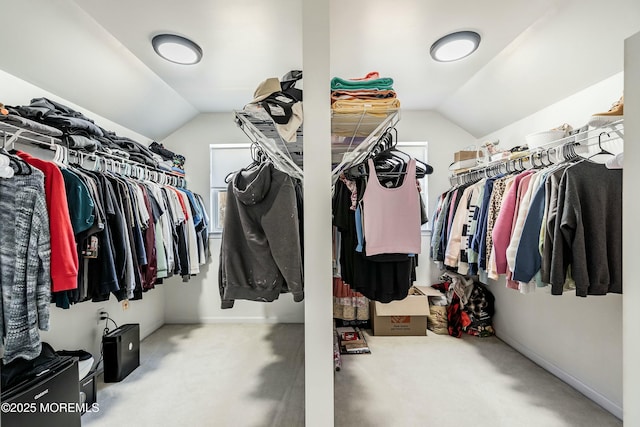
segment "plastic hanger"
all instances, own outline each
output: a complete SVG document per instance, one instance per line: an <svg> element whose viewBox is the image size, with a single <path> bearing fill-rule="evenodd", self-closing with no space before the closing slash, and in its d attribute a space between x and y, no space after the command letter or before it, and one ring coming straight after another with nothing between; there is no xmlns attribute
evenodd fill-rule
<svg viewBox="0 0 640 427"><path fill-rule="evenodd" d="M0 177L4 177L9 178L15 175L29 175L32 173L32 169L30 165L25 161L18 156L10 153L4 148L0 148L0 154L4 156L8 159L9 163L8 165L3 167L0 173Z"/></svg>
<svg viewBox="0 0 640 427"><path fill-rule="evenodd" d="M4 153L0 153L0 177L3 178L9 178L13 177L15 172L14 170L10 165L11 162L9 156L5 155Z"/></svg>
<svg viewBox="0 0 640 427"><path fill-rule="evenodd" d="M590 159L596 156L601 155L609 155L614 156L614 154L606 150L602 147L602 136L605 135L610 138L610 133L604 131L599 134L598 139L598 146L600 150L600 151L588 157L587 159Z"/></svg>
<svg viewBox="0 0 640 427"><path fill-rule="evenodd" d="M347 168L344 172L346 177L353 180L359 178L368 176L367 161L369 158L373 159L376 167L376 173L380 179L396 179L396 186L401 180L409 161L413 157L396 148L397 136L397 129L394 127L389 127L383 132L369 152L369 155L362 162ZM418 178L422 178L427 174L432 173L433 169L430 165L416 159L416 174Z"/></svg>
<svg viewBox="0 0 640 427"><path fill-rule="evenodd" d="M2 147L0 150L0 177L5 178L9 178L13 177L15 173L14 169L10 166L11 162L11 159L5 149L6 143L7 134L3 132L3 138Z"/></svg>
<svg viewBox="0 0 640 427"><path fill-rule="evenodd" d="M257 143L252 143L250 149L251 156L252 162L247 166L241 169L241 171L246 171L251 170L259 166L270 159L268 156ZM238 172L234 171L227 174L224 180L224 182L228 184L231 180L233 176Z"/></svg>

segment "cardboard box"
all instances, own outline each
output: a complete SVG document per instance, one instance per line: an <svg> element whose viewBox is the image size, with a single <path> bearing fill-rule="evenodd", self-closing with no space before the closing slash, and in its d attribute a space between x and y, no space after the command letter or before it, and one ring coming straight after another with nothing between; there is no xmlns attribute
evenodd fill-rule
<svg viewBox="0 0 640 427"><path fill-rule="evenodd" d="M471 159L475 159L479 157L483 157L483 155L482 151L477 151L473 150L475 151L459 151L455 153L454 154L454 162L458 162Z"/></svg>
<svg viewBox="0 0 640 427"><path fill-rule="evenodd" d="M421 292L428 298L435 297L440 297L445 296L445 294L438 290L430 286L413 286L416 288Z"/></svg>
<svg viewBox="0 0 640 427"><path fill-rule="evenodd" d="M371 315L373 335L390 336L422 336L427 335L427 316L429 313L428 295L424 292L430 287L412 287L407 297L403 300L386 303L382 303L375 301L371 301Z"/></svg>

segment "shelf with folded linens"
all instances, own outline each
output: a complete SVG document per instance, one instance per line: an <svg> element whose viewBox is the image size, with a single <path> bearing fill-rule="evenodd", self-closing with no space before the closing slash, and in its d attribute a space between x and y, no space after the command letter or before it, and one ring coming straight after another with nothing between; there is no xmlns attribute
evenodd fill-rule
<svg viewBox="0 0 640 427"><path fill-rule="evenodd" d="M61 144L61 140L59 138L62 134L62 132L56 135L48 135L29 129L20 127L14 124L9 123L3 120L0 120L0 134L2 137L2 143L3 147L10 146L19 140L26 141L37 144Z"/></svg>
<svg viewBox="0 0 640 427"><path fill-rule="evenodd" d="M86 159L96 162L102 162L104 168L123 174L165 183L178 187L186 188L186 181L183 175L178 173L150 167L151 166L117 155L98 151L86 152L69 148L62 142L62 132L54 132L58 129L43 126L43 131L51 134L42 133L35 130L19 126L18 122L11 123L6 120L0 120L0 141L2 148L7 149L13 148L16 143L33 145L47 150L62 151L62 157L66 159L70 155L82 162Z"/></svg>

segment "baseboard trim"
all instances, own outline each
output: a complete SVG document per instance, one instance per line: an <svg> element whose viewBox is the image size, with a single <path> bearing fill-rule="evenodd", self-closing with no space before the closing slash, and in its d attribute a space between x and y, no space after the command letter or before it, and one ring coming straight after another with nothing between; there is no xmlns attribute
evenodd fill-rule
<svg viewBox="0 0 640 427"><path fill-rule="evenodd" d="M168 324L212 324L221 323L228 324L235 323L258 324L296 323L305 323L297 319L277 318L273 317L269 318L261 317L205 317L197 319L187 318L177 318L167 319L165 323Z"/></svg>
<svg viewBox="0 0 640 427"><path fill-rule="evenodd" d="M577 378L565 371L515 339L505 334L497 334L497 337L526 357L538 365L574 388L621 420L623 419L623 408Z"/></svg>
<svg viewBox="0 0 640 427"><path fill-rule="evenodd" d="M142 340L163 326L165 322L161 320L156 322L155 322L148 327L142 327L144 325L141 325L141 333L140 339Z"/></svg>

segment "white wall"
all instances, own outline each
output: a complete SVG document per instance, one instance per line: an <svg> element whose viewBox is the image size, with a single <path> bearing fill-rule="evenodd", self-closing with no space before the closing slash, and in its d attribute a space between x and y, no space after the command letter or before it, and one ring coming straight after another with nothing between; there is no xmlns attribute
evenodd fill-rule
<svg viewBox="0 0 640 427"><path fill-rule="evenodd" d="M634 119L625 121L625 163L633 167L626 167L623 176L623 225L624 229L623 254L623 279L624 283L623 312L623 321L624 359L623 370L625 379L624 384L624 423L630 426L640 425L640 406L636 404L640 398L640 344L640 331L637 327L637 309L640 298L640 289L637 284L638 276L636 267L637 257L640 252L640 237L638 227L635 226L640 208L640 202L638 198L637 184L640 180L640 171L637 167L640 162L640 123L637 119L640 115L640 85L637 78L640 73L640 32L625 41L625 117Z"/></svg>
<svg viewBox="0 0 640 427"><path fill-rule="evenodd" d="M51 92L45 90L28 82L5 71L0 68L0 87L3 91L0 95L0 102L6 105L28 105L32 98L36 98L45 97L49 99L66 105L84 114L88 117L94 120L97 124L105 129L114 131L119 135L128 137L146 145L150 143L149 138L98 115Z"/></svg>
<svg viewBox="0 0 640 427"><path fill-rule="evenodd" d="M110 301L99 303L86 302L74 305L68 311L58 308L51 304L50 309L50 330L41 334L42 340L51 344L55 350L64 349L70 350L83 349L92 353L97 362L100 352L100 339L105 323L97 321L97 313L99 308L104 308L119 325L126 323L141 323L141 338L145 337L164 324L164 301L165 297L163 286L159 285L155 289L145 293L143 299L138 301L131 301L128 310L124 311L120 304L112 296ZM0 102L9 105L28 105L32 98L45 97L64 104L81 112L91 118L99 125L106 129L114 131L120 135L129 137L145 145L150 141L145 137L97 115L54 94L44 90L10 74L0 70ZM113 329L113 323L108 328Z"/></svg>
<svg viewBox="0 0 640 427"><path fill-rule="evenodd" d="M289 295L284 295L276 302L267 304L245 301L237 301L233 309L221 310L217 279L220 240L216 238L210 240L212 251L212 259L208 266L201 268L201 274L185 284L176 279L169 280L166 289L166 323L249 321L303 322L303 305L294 303ZM208 207L209 189L209 144L247 143L250 139L235 125L233 113L211 113L200 115L161 142L168 148L183 155L187 158L185 165L189 188L203 196ZM429 178L429 212L433 209L437 196L449 187L448 166L453 160L453 152L477 143L472 136L434 111L402 111L400 120L397 126L400 140L408 142L428 142L428 163L434 167L434 172ZM417 274L417 283L423 285L433 283L439 272L428 260L428 235L423 240L423 254Z"/></svg>
<svg viewBox="0 0 640 427"><path fill-rule="evenodd" d="M64 95L67 100L79 104L105 117L153 138L160 138L166 135L173 129L196 115L197 111L156 73L153 59L146 63L135 55L118 39L90 15L85 9L92 10L88 2L34 0L25 2L2 1L2 28L5 36L0 39L0 68L51 92ZM163 22L156 10L148 12L146 21ZM150 40L139 40L152 56ZM115 10L114 4L109 4L116 14L128 14L128 10ZM23 33L28 28L28 37ZM157 63L161 70L164 64Z"/></svg>
<svg viewBox="0 0 640 427"><path fill-rule="evenodd" d="M304 316L304 303L294 303L290 294L282 295L277 301L268 304L256 302L238 300L232 309L221 310L218 283L219 251L221 242L219 238L211 238L210 243L212 254L210 264L201 267L201 273L184 284L179 278L169 279L166 287L167 295L165 311L167 323L248 322L287 322L302 323ZM188 188L204 197L206 206L209 206L210 171L209 160L209 144L246 143L250 141L241 129L236 126L233 113L219 113L201 114L162 141L167 148L186 157L185 168L187 172ZM247 157L247 165L252 160Z"/></svg>
<svg viewBox="0 0 640 427"><path fill-rule="evenodd" d="M453 153L470 146L475 146L476 141L473 136L448 120L438 112L432 111L421 111L417 110L407 111L402 110L397 127L399 140L409 142L428 142L428 163L435 169L428 179L428 214L430 221L438 196L450 187L448 178L450 174L448 167L453 161ZM436 282L440 271L429 259L430 234L422 237L422 253L419 259L416 285L430 285Z"/></svg>
<svg viewBox="0 0 640 427"><path fill-rule="evenodd" d="M622 418L622 296L613 294L580 298L572 294L552 297L547 289L537 290L535 294L523 295L506 287L502 279L496 282L489 280L489 286L496 298L496 312L494 323L498 337L506 342L534 361L569 383L617 416ZM611 104L618 100L623 91L623 75L620 73L483 138L478 142L500 139L500 146L507 148L524 143L526 134L555 127L567 121L577 128L586 123L593 113L607 111ZM627 289L630 282L624 282Z"/></svg>
<svg viewBox="0 0 640 427"><path fill-rule="evenodd" d="M525 136L531 133L551 129L566 123L570 124L576 129L586 124L592 114L608 110L611 106L623 93L624 78L622 71L577 93L507 126L483 137L477 142L500 140L500 147L506 149L519 145L525 144Z"/></svg>
<svg viewBox="0 0 640 427"><path fill-rule="evenodd" d="M604 4L597 0L561 0L548 7L547 13L541 16L529 27L512 40L507 47L494 57L440 106L439 110L456 123L464 123L471 133L478 136L507 125L552 103L567 98L572 94L611 76L621 71L623 66L623 40L640 30L640 3L636 0L612 0ZM487 28L483 40L493 36L493 31ZM610 19L613 25L603 24Z"/></svg>
<svg viewBox="0 0 640 427"><path fill-rule="evenodd" d="M129 308L125 311L121 304L112 296L109 301L100 303L86 302L74 305L69 310L64 310L51 305L50 325L50 331L41 332L41 338L52 345L55 350L68 350L83 349L92 353L96 362L100 356L101 337L106 324L105 320L98 322L98 311L104 309L117 324L140 323L140 338L143 339L165 324L164 317L165 293L162 285L156 285L156 289L151 290L143 294L143 300L129 301ZM116 327L109 321L108 326L111 331Z"/></svg>

